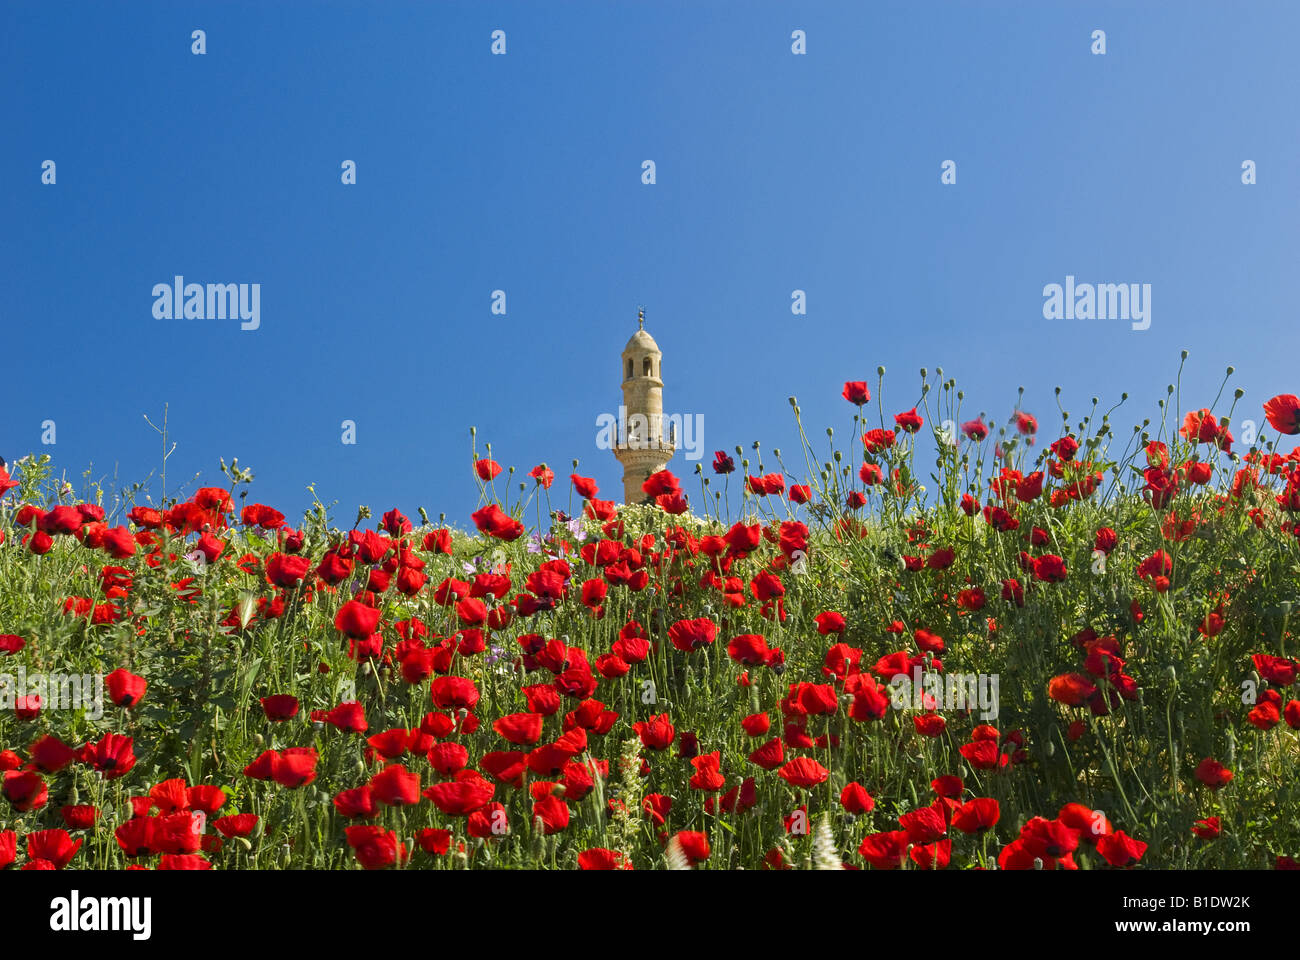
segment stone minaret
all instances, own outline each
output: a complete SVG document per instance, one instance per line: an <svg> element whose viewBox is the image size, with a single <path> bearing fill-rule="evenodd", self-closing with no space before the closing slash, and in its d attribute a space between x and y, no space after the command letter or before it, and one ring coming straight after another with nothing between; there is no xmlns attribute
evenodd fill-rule
<svg viewBox="0 0 1300 960"><path fill-rule="evenodd" d="M631 338L622 352L621 363L623 402L614 454L624 467L624 503L644 503L648 498L641 488L645 478L665 468L675 452L675 427L666 440L663 433L663 419L661 353L655 341L644 329L644 311L638 311L638 330Z"/></svg>

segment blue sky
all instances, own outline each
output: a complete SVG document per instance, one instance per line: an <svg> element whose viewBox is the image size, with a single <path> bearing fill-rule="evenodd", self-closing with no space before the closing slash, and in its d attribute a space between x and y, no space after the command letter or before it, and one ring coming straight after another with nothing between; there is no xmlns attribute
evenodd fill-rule
<svg viewBox="0 0 1300 960"><path fill-rule="evenodd" d="M758 440L798 457L788 395L798 395L812 437L852 419L839 387L887 366L885 411L907 410L919 397L919 367L942 367L967 394L967 412L1005 419L1018 397L1055 437L1055 386L1071 412L1131 395L1116 421L1120 434L1154 411L1187 348L1183 406L1209 404L1229 363L1246 395L1237 423L1275 393L1297 391L1296 253L1300 248L1300 74L1293 48L1300 8L1289 3L557 2L4 4L0 34L0 255L6 390L0 456L47 451L67 474L142 480L161 463L160 441L142 418L170 411L169 487L194 475L219 483L218 458L236 456L257 475L250 497L297 514L311 481L348 526L358 505L428 511L464 526L479 500L470 471L469 427L520 475L542 460L566 478L573 458L615 498L622 469L596 442L596 417L619 406L619 356L641 304L664 354L666 411L704 415L706 454ZM1151 329L1136 332L1123 320L1044 321L1042 288L1069 275L1082 281L1152 284ZM151 289L180 273L190 282L261 283L261 328L244 332L236 320L155 320ZM206 30L207 54L191 54L191 30ZM807 316L791 315L794 289L807 291ZM940 184L941 162L957 162L957 185ZM357 185L340 184L342 161L357 162ZM791 54L792 30L806 30L807 55ZM41 446L42 421L56 421L57 445ZM1092 30L1106 30L1106 55L1090 53ZM506 31L507 55L490 54L494 29ZM507 292L506 316L490 313L494 289ZM357 444L341 443L343 419L356 421ZM41 184L41 162L53 159L58 183ZM1245 159L1256 161L1258 183L1240 183ZM656 184L640 182L645 159L656 162Z"/></svg>

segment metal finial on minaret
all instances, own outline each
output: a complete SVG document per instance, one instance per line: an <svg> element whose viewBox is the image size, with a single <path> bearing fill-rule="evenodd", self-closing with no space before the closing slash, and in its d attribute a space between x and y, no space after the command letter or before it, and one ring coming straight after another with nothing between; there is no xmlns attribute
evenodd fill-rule
<svg viewBox="0 0 1300 960"><path fill-rule="evenodd" d="M639 329L644 329L644 308L638 308L638 325Z"/></svg>

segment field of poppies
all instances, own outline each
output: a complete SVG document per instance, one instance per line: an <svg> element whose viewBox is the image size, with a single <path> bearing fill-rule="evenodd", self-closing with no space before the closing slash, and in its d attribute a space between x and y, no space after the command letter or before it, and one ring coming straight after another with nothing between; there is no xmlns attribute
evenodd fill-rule
<svg viewBox="0 0 1300 960"><path fill-rule="evenodd" d="M539 466L509 485L495 460L475 455L463 468L482 495L469 532L362 507L349 530L319 502L297 521L258 501L238 465L221 466L229 482L160 504L55 484L49 458L26 458L0 473L0 868L27 869L958 869L1291 868L1300 854L1300 703L1294 691L1300 645L1291 622L1300 574L1300 451L1278 449L1300 430L1300 400L1284 393L1258 408L1184 406L1173 387L1149 421L1125 434L1095 402L1084 417L1054 412L1050 426L1017 405L1006 421L971 418L952 380L925 375L911 410L883 404L883 379L844 384L845 429L805 438L797 453L738 448L680 478L667 470L646 479L644 505L604 501L592 479ZM102 677L102 712L86 701Z"/></svg>

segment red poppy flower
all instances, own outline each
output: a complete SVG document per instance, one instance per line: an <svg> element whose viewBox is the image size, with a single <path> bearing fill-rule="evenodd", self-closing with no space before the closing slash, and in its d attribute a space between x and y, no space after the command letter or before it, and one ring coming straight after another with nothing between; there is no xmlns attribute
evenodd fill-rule
<svg viewBox="0 0 1300 960"><path fill-rule="evenodd" d="M958 750L972 767L978 770L992 770L1006 767L1009 763L1009 758L1004 754L1000 753L996 740L981 740L962 745Z"/></svg>
<svg viewBox="0 0 1300 960"><path fill-rule="evenodd" d="M570 811L567 804L563 799L552 794L548 794L535 802L532 809L533 820L541 822L543 835L551 835L565 829L570 821Z"/></svg>
<svg viewBox="0 0 1300 960"><path fill-rule="evenodd" d="M1300 398L1294 395L1284 394L1273 397L1264 404L1264 410L1270 424L1281 433L1291 435L1300 434Z"/></svg>
<svg viewBox="0 0 1300 960"><path fill-rule="evenodd" d="M919 415L915 406L912 409L903 413L894 415L894 419L898 427L907 433L914 434L918 432L925 421Z"/></svg>
<svg viewBox="0 0 1300 960"><path fill-rule="evenodd" d="M350 600L337 611L334 622L335 627L351 639L363 640L375 633L379 623L380 611L373 607L363 604L356 600Z"/></svg>
<svg viewBox="0 0 1300 960"><path fill-rule="evenodd" d="M522 523L503 512L497 504L493 503L488 505L473 513L471 517L479 531L501 540L512 541L519 538L524 532L524 527Z"/></svg>
<svg viewBox="0 0 1300 960"><path fill-rule="evenodd" d="M249 813L242 813L223 817L213 822L214 828L229 840L237 837L248 837L256 827L259 819L256 815Z"/></svg>
<svg viewBox="0 0 1300 960"><path fill-rule="evenodd" d="M147 681L142 677L132 674L124 669L119 668L106 676L105 681L111 701L118 706L129 708L136 706L143 698L147 688Z"/></svg>
<svg viewBox="0 0 1300 960"><path fill-rule="evenodd" d="M501 751L484 754L479 763L481 768L499 782L506 783L517 788L522 786L524 774L527 769L527 754L516 751Z"/></svg>
<svg viewBox="0 0 1300 960"><path fill-rule="evenodd" d="M276 552L269 557L265 565L265 569L268 581L277 587L290 588L298 585L310 572L312 565L311 558L304 556L297 556Z"/></svg>
<svg viewBox="0 0 1300 960"><path fill-rule="evenodd" d="M468 761L468 750L464 745L453 742L445 742L431 746L427 753L427 758L434 771L444 776L451 776L466 768Z"/></svg>
<svg viewBox="0 0 1300 960"><path fill-rule="evenodd" d="M854 782L849 782L842 790L839 798L842 805L847 812L855 815L871 812L875 806L875 801L861 784Z"/></svg>
<svg viewBox="0 0 1300 960"><path fill-rule="evenodd" d="M451 531L443 528L426 533L422 541L424 549L434 553L451 554L453 546Z"/></svg>
<svg viewBox="0 0 1300 960"><path fill-rule="evenodd" d="M1050 698L1071 707L1083 706L1096 691L1096 687L1085 675L1077 673L1058 675L1049 682L1048 693Z"/></svg>
<svg viewBox="0 0 1300 960"><path fill-rule="evenodd" d="M768 770L775 770L784 763L784 748L781 738L777 737L768 741L760 747L750 753L748 759L763 769Z"/></svg>
<svg viewBox="0 0 1300 960"><path fill-rule="evenodd" d="M435 784L425 789L424 794L445 814L452 816L466 816L489 802L495 792L495 787L489 782L480 777L470 776L462 779L444 783Z"/></svg>
<svg viewBox="0 0 1300 960"><path fill-rule="evenodd" d="M202 857L194 854L177 854L167 853L161 857L157 869L161 871L186 870L202 871L212 869L211 863Z"/></svg>
<svg viewBox="0 0 1300 960"><path fill-rule="evenodd" d="M244 775L253 779L264 780L271 780L276 754L274 750L266 750L243 769Z"/></svg>
<svg viewBox="0 0 1300 960"><path fill-rule="evenodd" d="M375 800L388 806L409 806L417 804L420 798L420 780L418 774L408 771L402 764L392 764L373 776L369 784Z"/></svg>
<svg viewBox="0 0 1300 960"><path fill-rule="evenodd" d="M279 694L260 699L266 718L274 722L281 722L289 720L298 714L300 707L300 703L296 697L286 694Z"/></svg>
<svg viewBox="0 0 1300 960"><path fill-rule="evenodd" d="M894 446L896 437L895 431L878 428L874 428L865 432L862 438L865 450L869 453L875 453L890 449Z"/></svg>
<svg viewBox="0 0 1300 960"><path fill-rule="evenodd" d="M691 762L697 772L689 780L690 785L693 789L710 792L720 791L725 784L725 779L720 772L720 751L691 757Z"/></svg>
<svg viewBox="0 0 1300 960"><path fill-rule="evenodd" d="M154 845L159 818L153 817L138 816L122 824L115 829L114 834L119 847L127 858L134 858L151 855L156 852Z"/></svg>
<svg viewBox="0 0 1300 960"><path fill-rule="evenodd" d="M186 793L189 809L201 811L209 817L215 814L225 803L227 799L226 795L222 789L212 784L200 784L186 788Z"/></svg>
<svg viewBox="0 0 1300 960"><path fill-rule="evenodd" d="M432 701L438 706L445 709L457 709L462 708L470 710L478 703L480 694L473 681L462 677L449 676L436 678L431 686Z"/></svg>
<svg viewBox="0 0 1300 960"><path fill-rule="evenodd" d="M1071 854L1077 848L1081 832L1058 820L1048 820L1042 817L1033 817L1022 827L1020 839L1031 854L1041 858L1061 859Z"/></svg>
<svg viewBox="0 0 1300 960"><path fill-rule="evenodd" d="M951 852L952 840L944 839L934 843L915 845L909 851L909 857L921 870L938 870L947 868L951 860Z"/></svg>
<svg viewBox="0 0 1300 960"><path fill-rule="evenodd" d="M1257 672L1271 684L1278 686L1289 686L1294 682L1297 676L1298 664L1292 659L1263 654L1254 654L1251 660Z"/></svg>
<svg viewBox="0 0 1300 960"><path fill-rule="evenodd" d="M65 805L60 809L60 814L68 830L91 830L101 818L101 811L93 805Z"/></svg>
<svg viewBox="0 0 1300 960"><path fill-rule="evenodd" d="M418 832L415 838L421 849L428 853L439 856L447 854L450 849L452 834L450 830L431 828L424 828Z"/></svg>
<svg viewBox="0 0 1300 960"><path fill-rule="evenodd" d="M1142 858L1148 847L1146 843L1127 836L1123 831L1118 831L1100 838L1097 843L1097 851L1111 866L1122 867L1130 867Z"/></svg>
<svg viewBox="0 0 1300 960"><path fill-rule="evenodd" d="M899 816L899 823L906 833L911 843L922 844L933 843L947 833L947 823L944 815L932 807L924 807Z"/></svg>
<svg viewBox="0 0 1300 960"><path fill-rule="evenodd" d="M100 740L92 746L89 762L107 780L116 779L126 774L134 767L136 760L133 750L133 738L107 732Z"/></svg>
<svg viewBox="0 0 1300 960"><path fill-rule="evenodd" d="M314 747L288 748L273 757L271 769L271 779L283 787L294 789L309 784L315 780L318 755Z"/></svg>
<svg viewBox="0 0 1300 960"><path fill-rule="evenodd" d="M1044 582L1055 583L1064 581L1067 577L1067 571L1065 562L1059 555L1045 554L1033 560L1033 572L1035 579Z"/></svg>
<svg viewBox="0 0 1300 960"><path fill-rule="evenodd" d="M31 766L43 773L50 774L56 773L72 763L76 756L75 752L55 736L47 735L32 743L28 750L28 755Z"/></svg>
<svg viewBox="0 0 1300 960"><path fill-rule="evenodd" d="M48 829L27 834L27 847L28 857L33 860L45 860L53 864L56 869L64 869L82 846L83 841L79 839L74 841L64 829Z"/></svg>
<svg viewBox="0 0 1300 960"><path fill-rule="evenodd" d="M972 834L982 833L996 825L1000 817L1000 809L997 800L992 798L975 798L961 805L952 815L952 826L965 833Z"/></svg>
<svg viewBox="0 0 1300 960"><path fill-rule="evenodd" d="M529 745L537 743L541 736L544 716L539 713L530 712L507 715L494 721L493 728L498 734L514 744Z"/></svg>
<svg viewBox="0 0 1300 960"><path fill-rule="evenodd" d="M691 620L682 620L675 623L669 628L669 638L675 648L686 652L690 652L714 642L718 626L711 620L707 618L700 618Z"/></svg>
<svg viewBox="0 0 1300 960"><path fill-rule="evenodd" d="M584 477L574 473L570 478L576 492L584 499L591 499L597 496L598 490L598 486L593 478Z"/></svg>
<svg viewBox="0 0 1300 960"><path fill-rule="evenodd" d="M1233 779L1234 774L1215 759L1208 757L1200 762L1195 771L1196 779L1213 790L1217 790L1228 784Z"/></svg>
<svg viewBox="0 0 1300 960"><path fill-rule="evenodd" d="M870 865L877 869L896 869L900 867L903 855L909 843L907 832L902 830L871 834L864 838L858 851Z"/></svg>
<svg viewBox="0 0 1300 960"><path fill-rule="evenodd" d="M711 852L707 834L694 831L680 831L675 836L681 850L691 865L695 865L708 859Z"/></svg>
<svg viewBox="0 0 1300 960"><path fill-rule="evenodd" d="M738 663L749 665L759 665L765 662L770 653L764 637L756 634L746 634L735 637L727 646L729 656Z"/></svg>
<svg viewBox="0 0 1300 960"><path fill-rule="evenodd" d="M368 729L368 723L365 717L363 705L356 701L341 703L332 709L319 715L313 714L313 720L318 719L333 726L345 732L362 733Z"/></svg>
<svg viewBox="0 0 1300 960"><path fill-rule="evenodd" d="M345 833L348 844L352 847L359 863L367 870L381 869L392 866L400 860L404 861L407 856L404 844L400 843L395 832L375 825L362 825L345 827Z"/></svg>
<svg viewBox="0 0 1300 960"><path fill-rule="evenodd" d="M591 848L579 853L578 861L581 870L600 870L633 869L631 860L625 855L619 852L605 848Z"/></svg>
<svg viewBox="0 0 1300 960"><path fill-rule="evenodd" d="M862 406L870 401L871 395L867 382L858 381L845 382L842 392L842 397L855 405Z"/></svg>
<svg viewBox="0 0 1300 960"><path fill-rule="evenodd" d="M1062 461L1067 462L1072 462L1079 448L1078 442L1071 435L1067 435L1050 444L1050 448L1055 455Z"/></svg>

